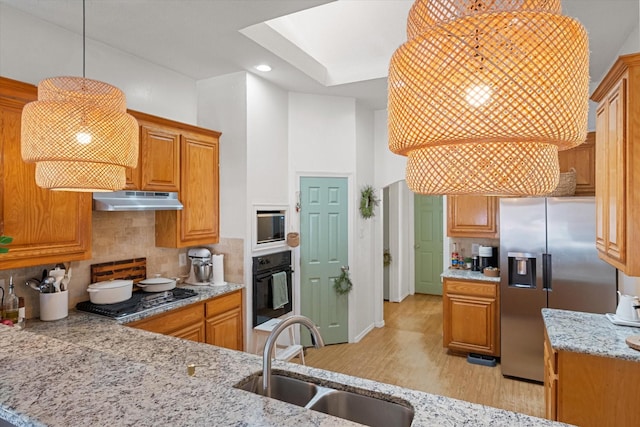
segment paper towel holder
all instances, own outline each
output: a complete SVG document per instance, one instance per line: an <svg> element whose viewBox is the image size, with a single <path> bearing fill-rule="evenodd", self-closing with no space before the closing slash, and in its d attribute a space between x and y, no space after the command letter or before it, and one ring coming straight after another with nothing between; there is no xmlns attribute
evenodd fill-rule
<svg viewBox="0 0 640 427"><path fill-rule="evenodd" d="M212 271L211 282L210 280L212 286L223 286L228 283L224 280L224 254L211 254Z"/></svg>

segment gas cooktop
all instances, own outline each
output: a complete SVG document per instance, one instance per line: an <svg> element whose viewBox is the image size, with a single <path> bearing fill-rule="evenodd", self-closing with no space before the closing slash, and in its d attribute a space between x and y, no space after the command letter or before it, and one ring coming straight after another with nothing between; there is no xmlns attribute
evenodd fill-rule
<svg viewBox="0 0 640 427"><path fill-rule="evenodd" d="M151 292L137 291L132 293L132 297L128 300L113 304L95 304L88 301L79 302L76 306L76 309L113 318L119 318L168 304L178 300L187 299L198 295L194 290L179 288L175 288L171 290L162 292Z"/></svg>

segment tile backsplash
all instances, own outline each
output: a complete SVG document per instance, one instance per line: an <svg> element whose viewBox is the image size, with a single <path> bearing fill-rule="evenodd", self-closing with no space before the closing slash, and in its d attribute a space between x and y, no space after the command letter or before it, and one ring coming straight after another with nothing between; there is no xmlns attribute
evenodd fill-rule
<svg viewBox="0 0 640 427"><path fill-rule="evenodd" d="M100 263L135 258L146 258L147 274L150 278L155 274L160 274L165 277L177 277L186 278L189 273L189 265L179 268L179 255L187 252L188 248L178 249L155 247L155 213L151 211L133 212L110 212L94 211L92 218L92 260L71 262L72 276L69 286L69 307L74 307L78 302L90 299L86 289L90 281L90 265ZM0 278L5 280L5 288L8 289L9 277L13 275L17 295L25 298L26 315L28 319L39 317L39 293L23 285L25 281L32 277L41 279L43 269L51 269L55 265L44 265L36 267L0 271ZM234 283L244 283L244 239L222 239L219 244L207 246L216 254L224 254L224 272L226 281Z"/></svg>

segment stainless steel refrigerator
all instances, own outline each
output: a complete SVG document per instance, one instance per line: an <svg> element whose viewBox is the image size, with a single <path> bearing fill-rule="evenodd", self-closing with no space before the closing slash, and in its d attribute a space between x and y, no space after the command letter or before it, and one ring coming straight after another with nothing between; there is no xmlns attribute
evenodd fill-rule
<svg viewBox="0 0 640 427"><path fill-rule="evenodd" d="M543 342L544 336L541 309L545 307L597 313L616 312L616 269L599 259L595 246L595 202L593 197L560 197L556 198L502 198L500 204L500 239L501 299L501 367L503 375L543 382Z"/></svg>

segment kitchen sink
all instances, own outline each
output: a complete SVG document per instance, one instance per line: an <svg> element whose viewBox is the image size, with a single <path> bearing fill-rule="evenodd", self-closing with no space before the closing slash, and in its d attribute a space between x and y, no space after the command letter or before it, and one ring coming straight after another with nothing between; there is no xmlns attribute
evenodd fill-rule
<svg viewBox="0 0 640 427"><path fill-rule="evenodd" d="M272 374L271 381L271 398L294 404L298 406L305 406L317 393L319 387L312 383L281 375ZM263 377L260 375L255 375L242 382L236 388L262 395L264 394L262 381Z"/></svg>
<svg viewBox="0 0 640 427"><path fill-rule="evenodd" d="M364 390L346 390L347 387L338 384L320 385L315 382L321 382L310 377L302 379L287 376L285 372L272 373L271 382L271 398L289 403L369 426L410 426L414 416L414 409L408 402L391 396ZM235 387L250 392L263 395L262 375L255 374L239 382Z"/></svg>
<svg viewBox="0 0 640 427"><path fill-rule="evenodd" d="M414 410L407 406L373 397L363 395L351 392L335 390L331 390L321 396L310 405L306 406L310 409L314 410L345 419L369 426L410 426L414 416Z"/></svg>

